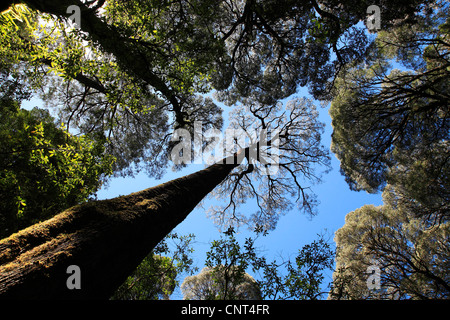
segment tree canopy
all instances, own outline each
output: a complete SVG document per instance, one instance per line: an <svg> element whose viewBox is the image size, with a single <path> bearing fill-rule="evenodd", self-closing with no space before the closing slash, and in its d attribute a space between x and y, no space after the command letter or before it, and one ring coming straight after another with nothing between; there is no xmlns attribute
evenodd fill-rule
<svg viewBox="0 0 450 320"><path fill-rule="evenodd" d="M2 55L14 72L26 75L27 83L47 102L47 106L56 108L59 118L67 127L89 135L105 143L106 151L116 158L113 169L115 174L130 175L144 168L150 176L161 178L170 162L174 129L185 128L194 136L195 121L202 121L203 130L222 128L222 109L206 94L212 92L217 100L231 106L250 108L249 119L242 123L248 131L248 121L262 128L283 129L283 121L289 122L280 136L281 153L280 178L269 177L259 186L249 183L250 177L255 181L259 177L252 169L259 161L244 161L237 171L223 182L221 187L231 194L223 217L217 220L227 221L229 217L240 217L234 208L250 196L256 199L260 210L243 221L253 221L258 228L274 229L277 215L292 207L291 196L296 197L300 209L312 215L316 201L309 186L321 177L310 169L318 164L328 165L328 156L319 143L321 127L315 119L316 115L311 103L298 100L280 111L282 100L293 95L300 86L307 86L315 98L330 99L336 74L350 61L362 59L371 43L370 35L357 23L366 18L368 3L355 1L307 1L299 4L295 1L216 1L208 0L186 1L100 1L95 2L30 0L21 5L14 5L2 15ZM383 11L382 27L406 26L416 21L429 1L374 1ZM80 9L75 19L67 9L70 5ZM213 210L214 217L219 210Z"/></svg>
<svg viewBox="0 0 450 320"><path fill-rule="evenodd" d="M450 131L449 110L449 9L448 2L438 1L435 7L423 13L411 27L397 27L379 32L374 43L365 59L349 64L336 81L336 96L331 105L330 113L333 120L332 150L341 162L341 171L352 189L374 192L383 190L383 206L375 207L368 204L348 214L344 226L336 232L337 255L331 299L448 299L450 286L448 275L449 209L449 135ZM378 287L374 291L368 280L373 278L377 269Z"/></svg>
<svg viewBox="0 0 450 320"><path fill-rule="evenodd" d="M336 270L333 277L333 289L329 297L336 299L448 299L450 295L449 260L449 221L432 226L414 213L397 200L399 194L395 187L388 185L383 193L384 205L377 207L368 204L346 215L345 225L336 232L335 239L337 247L336 258ZM379 286L376 291L367 284L372 273L370 267L378 269Z"/></svg>
<svg viewBox="0 0 450 320"><path fill-rule="evenodd" d="M100 293L106 295L143 256L146 249L135 247L138 242L154 246L209 193L224 202L208 212L223 227L246 225L265 232L275 229L279 217L296 206L300 211L315 215L317 200L311 187L330 167L329 151L322 144L323 125L318 119L317 101L295 96L299 88L306 86L313 99L330 102L333 130L331 150L341 162L341 170L352 190L384 191L384 207L363 206L347 216L346 225L337 232L338 254L334 296L341 298L373 298L363 283L365 268L374 264L383 269L382 288L377 297L401 298L448 297L448 251L442 244L448 243L449 186L449 4L443 0L360 1L354 0L170 0L152 1L10 0L1 5L0 26L0 171L0 238L74 205L85 202L109 176L132 176L144 169L149 177L162 178L170 165L175 171L189 164L191 159L210 151L212 167L160 186L121 198L72 208L51 221L23 231L20 245L11 237L0 243L5 248L15 248L2 257L20 285L29 274L41 274L39 280L46 281L32 257L25 273L12 268L23 260L21 246L34 249L35 230L54 230L55 240L46 231L36 237L54 251L54 271L75 254L89 267L90 279L109 287ZM287 277L278 276L276 264L257 257L249 240L242 254L235 240L214 242L209 264L191 283L207 283L208 298L243 298L245 293L232 291L240 286L254 288L252 297L318 298L321 272L330 266L330 248L321 240L303 249L296 260L297 267L289 264ZM171 291L176 273L170 259L149 255L143 268L155 273L165 269L164 279L151 279L157 290L146 292L130 279L127 286L137 288L132 297L159 297ZM111 272L115 284L107 284L106 277L95 278L96 265L106 265L105 257L121 260L118 272ZM368 17L367 8L375 4L383 14L376 34L360 23ZM37 96L45 102L45 109L21 110L21 101ZM245 271L251 261L254 270L265 270L265 281L253 280ZM216 144L216 139L227 119L231 134L223 144ZM91 210L98 213L92 221L83 218L75 231L73 215L89 216ZM146 234L139 221L161 224L151 226L155 236ZM85 253L94 248L103 252L93 263ZM249 200L255 201L257 209L250 213L242 207ZM116 254L106 244L113 240L124 251ZM122 227L130 236L116 237ZM170 214L166 221L154 212ZM80 247L65 246L67 241ZM138 269L133 277L141 277Z"/></svg>
<svg viewBox="0 0 450 320"><path fill-rule="evenodd" d="M435 9L424 12L413 26L402 26L379 32L366 58L348 65L336 81L336 96L331 105L330 113L333 120L332 150L341 161L341 170L352 189L359 190L364 189L371 192L382 189L386 184L401 180L403 188L418 201L430 209L426 213L448 218L448 210L449 196L448 192L449 176L448 172L450 120L449 115L449 27L448 2L438 1Z"/></svg>
<svg viewBox="0 0 450 320"><path fill-rule="evenodd" d="M89 196L97 191L106 177L112 173L112 157L104 153L104 148L93 140L86 136L78 137L70 134L63 128L58 128L47 110L35 108L29 111L20 108L18 102L9 99L4 95L0 99L0 212L0 237L4 237L30 225L49 218L70 207L88 200Z"/></svg>

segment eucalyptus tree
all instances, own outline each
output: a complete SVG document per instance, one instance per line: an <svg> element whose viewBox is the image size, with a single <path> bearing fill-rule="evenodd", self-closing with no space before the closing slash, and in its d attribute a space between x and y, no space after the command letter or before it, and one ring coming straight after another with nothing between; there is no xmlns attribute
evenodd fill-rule
<svg viewBox="0 0 450 320"><path fill-rule="evenodd" d="M438 1L435 6L418 17L417 23L410 27L401 26L379 32L374 43L365 59L349 64L336 81L336 94L330 109L333 124L332 149L341 161L341 170L352 189L372 191L383 190L384 205L377 207L367 205L348 214L345 225L336 234L337 252L332 295L332 299L436 299L449 297L449 280L447 275L449 252L447 246L448 241L449 193L449 74L449 7L447 1Z"/></svg>
<svg viewBox="0 0 450 320"><path fill-rule="evenodd" d="M28 293L32 295L107 296L164 236L187 216L197 203L221 183L224 191L230 191L230 203L225 208L235 216L235 205L244 201L244 196L254 196L261 209L254 216L257 227L268 231L275 226L276 216L291 206L290 196L298 198L301 208L311 213L314 200L306 188L319 177L312 169L317 164L327 164L327 156L317 139L321 129L310 102L296 99L281 111L280 101L294 94L299 86L307 85L315 98L331 98L330 90L337 73L349 61L362 59L371 39L357 23L366 18L368 5L377 4L383 13L382 28L413 24L431 1L322 1L220 1L210 0L188 1L115 1L30 0L21 2L29 7L15 5L2 14L1 55L16 73L26 75L34 90L59 111L61 119L67 126L107 142L108 151L117 159L115 173L128 175L144 167L151 176L161 177L177 142L172 140L177 129L186 129L194 135L195 121L202 121L205 130L222 127L221 108L205 94L214 90L218 99L231 106L249 108L250 124L271 132L280 129L280 133L266 140L268 149L280 148L279 177L267 174L259 192L248 179L261 173L255 165L266 168L266 163L250 156L252 148L261 149L255 141L225 155L224 159L197 173L129 196L74 207L49 220L3 240L0 246L9 250L2 251L3 292L10 295ZM69 292L65 286L65 267L68 262L81 265L85 275L87 290ZM42 273L38 261L45 261L47 271ZM27 290L30 283L40 286L40 290ZM33 249L34 254L25 256L20 252ZM67 27L68 17L75 23L71 29Z"/></svg>
<svg viewBox="0 0 450 320"><path fill-rule="evenodd" d="M417 17L417 23L410 27L401 26L379 32L374 43L365 59L349 64L336 81L336 93L330 109L333 127L332 150L341 161L341 169L352 189L359 190L363 189L372 192L383 189L386 184L400 184L410 196L416 199L423 208L415 210L418 215L433 217L436 221L449 218L449 137L450 129L449 106L450 99L449 54L450 45L449 30L449 7L447 1L438 1L435 6Z"/></svg>
<svg viewBox="0 0 450 320"><path fill-rule="evenodd" d="M348 214L344 226L336 232L335 239L337 247L336 254L336 270L333 275L333 287L329 297L333 299L388 299L392 300L421 299L448 299L450 295L450 280L448 273L450 252L448 246L450 225L448 221L437 224L432 224L412 210L415 201L403 193L402 187L388 185L383 193L384 204L380 206L366 205Z"/></svg>

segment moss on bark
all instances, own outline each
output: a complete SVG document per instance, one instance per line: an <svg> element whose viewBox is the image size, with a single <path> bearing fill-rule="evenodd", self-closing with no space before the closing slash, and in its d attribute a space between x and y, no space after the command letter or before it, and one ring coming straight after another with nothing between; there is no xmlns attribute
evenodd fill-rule
<svg viewBox="0 0 450 320"><path fill-rule="evenodd" d="M215 164L203 170L136 193L107 200L90 202L73 207L48 220L29 227L0 241L0 298L27 298L32 299L65 298L107 299L154 247L160 241L189 214L198 203L217 185L223 180L236 165ZM81 271L81 290L69 290L66 285L66 281L69 276L66 272L69 265L78 265Z"/></svg>

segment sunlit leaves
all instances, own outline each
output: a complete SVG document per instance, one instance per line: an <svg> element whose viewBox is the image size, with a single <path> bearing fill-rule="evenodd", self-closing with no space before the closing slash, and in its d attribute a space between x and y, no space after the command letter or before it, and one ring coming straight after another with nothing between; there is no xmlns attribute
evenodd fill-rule
<svg viewBox="0 0 450 320"><path fill-rule="evenodd" d="M136 42L137 46L142 48L150 67L163 76L173 90L178 93L191 95L195 92L204 94L212 88L207 84L211 71L211 64L216 58L217 51L220 46L215 38L209 34L204 21L197 15L203 4L198 7L193 3L188 5L182 2L154 2L150 1L136 2L127 2L111 1L106 8L106 15L109 22L115 26L125 35Z"/></svg>
<svg viewBox="0 0 450 320"><path fill-rule="evenodd" d="M194 251L191 243L196 237L192 234L181 236L175 233L169 233L140 264L116 291L110 299L131 300L153 300L168 299L170 295L179 284L179 277L186 274L193 274L198 268L192 267L193 261L191 256ZM171 248L174 243L175 248Z"/></svg>
<svg viewBox="0 0 450 320"><path fill-rule="evenodd" d="M56 127L48 112L36 108L31 111L22 110L14 108L8 108L2 103L0 126L0 148L1 158L0 187L0 204L2 216L1 223L2 236L6 236L19 229L48 218L71 206L85 201L100 188L103 180L112 173L112 164L114 160L111 156L104 154L104 149L86 136L77 137L67 133L64 129Z"/></svg>

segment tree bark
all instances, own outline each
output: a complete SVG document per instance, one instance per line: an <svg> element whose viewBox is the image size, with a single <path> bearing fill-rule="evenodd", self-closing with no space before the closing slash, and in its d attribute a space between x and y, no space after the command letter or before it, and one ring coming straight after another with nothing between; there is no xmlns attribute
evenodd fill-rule
<svg viewBox="0 0 450 320"><path fill-rule="evenodd" d="M216 164L197 172L136 193L107 200L89 202L69 209L48 220L29 227L0 241L0 298L41 299L108 299L117 288L155 246L159 242L191 212L197 204L225 178L238 164ZM66 283L71 274L66 271L71 264L80 267L81 289L69 289Z"/></svg>

